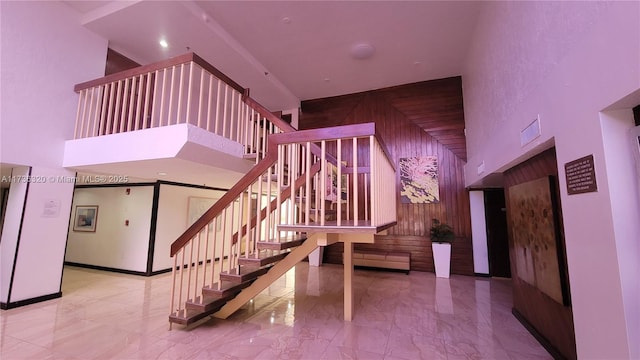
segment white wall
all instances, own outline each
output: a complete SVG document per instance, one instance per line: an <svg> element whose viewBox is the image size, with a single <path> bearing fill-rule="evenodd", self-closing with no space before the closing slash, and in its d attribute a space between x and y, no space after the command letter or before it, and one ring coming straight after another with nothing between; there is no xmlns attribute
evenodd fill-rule
<svg viewBox="0 0 640 360"><path fill-rule="evenodd" d="M153 271L158 271L170 268L173 264L170 255L170 246L188 227L187 219L189 206L189 197L219 199L225 192L221 191L180 186L164 184L161 184L158 208L156 235L153 262Z"/></svg>
<svg viewBox="0 0 640 360"><path fill-rule="evenodd" d="M16 259L12 291L10 301L13 302L35 298L39 296L57 293L61 290L61 281L63 262L65 250L65 240L73 187L73 183L60 183L48 180L43 183L30 183L29 187L19 242L18 255ZM31 177L41 179L59 176L71 176L75 174L64 169L33 167L31 171Z"/></svg>
<svg viewBox="0 0 640 360"><path fill-rule="evenodd" d="M636 343L639 323L623 311L627 295L623 291L617 247L619 231L632 234L634 225L614 223L600 119L600 111L640 88L640 2L487 2L476 29L463 75L464 103L469 159L466 170L466 185L472 185L482 180L475 170L479 163L485 161L486 174L503 171L531 156L541 144L555 142L559 171L561 198L578 358L620 358L639 357ZM594 155L599 192L567 196L563 164L590 154ZM530 144L520 147L519 134L539 113L542 135ZM639 262L637 251L631 261Z"/></svg>
<svg viewBox="0 0 640 360"><path fill-rule="evenodd" d="M146 272L152 215L153 185L147 186L78 188L74 191L72 214L69 224L69 234L65 261L139 272ZM72 230L75 216L75 209L77 205L99 205L95 232L77 232ZM130 193L125 193L128 188ZM128 219L129 225L125 225Z"/></svg>
<svg viewBox="0 0 640 360"><path fill-rule="evenodd" d="M0 153L2 163L26 165L61 166L63 157L64 141L72 138L78 98L73 89L75 84L103 76L106 58L107 41L83 28L74 10L61 2L47 1L22 2L18 1L2 1L1 6L1 51L2 105L0 111L2 122Z"/></svg>
<svg viewBox="0 0 640 360"><path fill-rule="evenodd" d="M640 176L635 167L633 152L634 145L631 141L638 140L630 137L630 130L634 128L633 113L629 108L625 110L602 112L601 119L604 141L607 174L611 199L611 204L619 266L619 273L623 296L625 315L628 321L629 339L640 339L640 281L638 277L640 273L640 191L637 186ZM630 341L631 353L631 358L640 358L640 341Z"/></svg>
<svg viewBox="0 0 640 360"><path fill-rule="evenodd" d="M12 184L10 188L8 197L7 208L0 246L0 302L8 303L9 289L11 283L12 271L12 266L15 257L18 244L18 237L21 227L25 198L29 183L19 181ZM18 177L23 176L25 177L29 175L30 167L17 167L12 169L11 175Z"/></svg>
<svg viewBox="0 0 640 360"><path fill-rule="evenodd" d="M472 236L474 273L479 274L489 274L489 264L487 238L486 222L484 200L484 191L469 191L470 203L471 224Z"/></svg>
<svg viewBox="0 0 640 360"><path fill-rule="evenodd" d="M107 46L107 41L84 29L80 24L76 13L64 3L43 1L39 2L1 1L0 6L0 76L1 80L0 107L1 132L0 137L0 163L16 166L31 166L33 175L52 176L73 174L61 168L64 142L72 137L77 101L77 96L73 91L74 84L101 76L104 72ZM63 257L66 241L67 217L70 207L73 184L48 181L44 183L30 183L26 201L25 216L21 231L15 265L13 260L3 260L1 266L2 275L14 271L11 302L50 295L60 291ZM42 217L44 200L52 198L60 200L60 217ZM18 242L15 231L12 236L3 233L2 245ZM13 207L6 212L14 213L20 210Z"/></svg>

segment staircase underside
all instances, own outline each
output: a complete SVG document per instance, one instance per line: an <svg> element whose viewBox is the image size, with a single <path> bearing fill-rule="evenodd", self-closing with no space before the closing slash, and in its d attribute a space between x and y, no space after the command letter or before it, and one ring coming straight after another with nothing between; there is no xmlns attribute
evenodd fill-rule
<svg viewBox="0 0 640 360"><path fill-rule="evenodd" d="M218 318L225 319L235 312L246 303L267 288L294 266L305 258L319 246L326 246L340 241L345 243L345 259L351 259L351 253L354 243L373 243L376 230L380 228L385 229L395 224L388 224L382 227L358 226L356 231L351 228L332 226L330 221L323 226L296 225L286 226L280 225L280 231L299 229L305 229L309 235L299 235L285 239L281 242L259 242L258 247L260 251L248 258L240 259L241 269L223 273L219 276L223 282L219 290L216 283L212 288L206 287L202 289L203 298L199 297L193 301L188 301L186 309L177 313L173 313L169 318L170 323L189 325L211 316ZM345 320L350 321L352 317L353 307L352 281L353 273L353 266L352 261L345 261L344 297L345 301Z"/></svg>
<svg viewBox="0 0 640 360"><path fill-rule="evenodd" d="M179 124L167 126L66 141L63 166L81 173L124 174L131 178L147 179L156 177L159 172L168 173L163 176L163 180L194 184L210 183L210 174L216 173L216 186L226 188L233 186L238 180L252 168L256 161L243 160L244 149L241 144L189 124Z"/></svg>

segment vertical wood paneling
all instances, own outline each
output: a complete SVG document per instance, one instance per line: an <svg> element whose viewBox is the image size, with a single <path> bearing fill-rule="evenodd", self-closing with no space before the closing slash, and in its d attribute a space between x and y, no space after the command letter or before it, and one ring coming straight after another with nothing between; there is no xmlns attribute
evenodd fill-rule
<svg viewBox="0 0 640 360"><path fill-rule="evenodd" d="M517 275L512 232L513 224L508 214L507 219L509 231L509 249L511 264L514 309L518 311L550 344L566 358L573 359L577 358L572 313L571 307L558 303L536 288L521 280ZM555 149L554 147L508 170L504 174L505 193L507 207L509 203L509 188L515 185L548 176L553 176L556 182L556 199L560 199L559 188L557 182L558 173ZM564 241L561 230L561 247L562 255L566 260ZM555 210L559 212L560 226L562 230L562 219L559 202ZM568 276L565 276L565 280L568 285Z"/></svg>
<svg viewBox="0 0 640 360"><path fill-rule="evenodd" d="M401 101L404 108L420 109L422 113L429 113L429 123L441 127L453 122L463 122L462 95L459 78L450 78L423 86L415 84L331 98L303 101L300 122L300 129L308 129L371 122L375 122L397 166L400 158L433 155L438 157L439 166L440 202L433 204L402 204L399 197L400 189L399 174L396 175L395 189L397 200L397 225L388 230L388 235L378 237L374 245L357 245L357 248L372 248L394 251L406 251L411 253L411 270L434 271L431 245L428 232L432 218L438 218L450 224L456 230L457 240L453 243L451 273L473 275L473 265L468 192L464 186L463 166L465 162L422 128L412 121L392 103ZM335 244L325 250L325 262L342 263L342 244ZM362 143L358 151L359 160L368 157L368 151ZM453 117L452 106L460 106ZM345 149L343 156L350 156L350 149Z"/></svg>

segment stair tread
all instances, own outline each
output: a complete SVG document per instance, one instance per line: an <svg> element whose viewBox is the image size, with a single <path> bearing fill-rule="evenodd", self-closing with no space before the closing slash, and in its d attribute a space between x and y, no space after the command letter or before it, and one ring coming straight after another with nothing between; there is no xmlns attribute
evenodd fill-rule
<svg viewBox="0 0 640 360"><path fill-rule="evenodd" d="M261 250L263 249L274 250L282 250L290 248L299 246L307 239L307 235L296 235L296 236L285 238L281 238L279 242L275 239L271 241L262 241L257 243L257 248Z"/></svg>
<svg viewBox="0 0 640 360"><path fill-rule="evenodd" d="M220 280L227 281L235 283L240 283L254 279L261 275L265 274L271 266L266 266L261 268L241 267L240 266L240 270L236 269L231 270L231 272L224 272L220 274Z"/></svg>
<svg viewBox="0 0 640 360"><path fill-rule="evenodd" d="M202 305L200 302L201 297L197 297L196 299L187 301L184 306L189 310L192 310L202 312L206 312L219 309L236 294L229 294L218 298L205 296Z"/></svg>
<svg viewBox="0 0 640 360"><path fill-rule="evenodd" d="M220 298L240 291L244 288L250 285L254 280L250 280L245 282L237 284L232 282L223 281L220 289L218 289L218 283L214 283L212 287L207 286L203 287L202 291L205 296L209 296L213 298Z"/></svg>
<svg viewBox="0 0 640 360"><path fill-rule="evenodd" d="M187 326L200 320L218 311L219 307L218 309L206 311L190 310L184 309L177 313L172 313L169 317L169 322Z"/></svg>
<svg viewBox="0 0 640 360"><path fill-rule="evenodd" d="M288 255L290 251L285 251L274 253L279 250L261 250L255 255L251 255L247 258L241 256L238 260L239 265L257 266L262 266L276 262L282 259Z"/></svg>

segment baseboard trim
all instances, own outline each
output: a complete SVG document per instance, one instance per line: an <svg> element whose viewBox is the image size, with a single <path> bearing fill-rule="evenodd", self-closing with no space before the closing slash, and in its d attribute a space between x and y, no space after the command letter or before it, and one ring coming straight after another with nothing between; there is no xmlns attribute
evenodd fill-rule
<svg viewBox="0 0 640 360"><path fill-rule="evenodd" d="M154 274L152 273L150 274L146 272L142 271L134 271L130 270L106 267L94 265L84 264L72 262L66 262L65 260L64 265L67 266L71 266L91 269L96 270L112 272L127 274L131 275L146 276L150 276Z"/></svg>
<svg viewBox="0 0 640 360"><path fill-rule="evenodd" d="M154 271L151 273L151 276L162 274L169 272L173 271L172 270L171 268L166 268L168 269L165 269Z"/></svg>
<svg viewBox="0 0 640 360"><path fill-rule="evenodd" d="M14 302L4 303L5 302L0 303L0 309L5 310L33 304L54 299L59 298L63 295L60 291L56 293L50 294L28 299L18 301Z"/></svg>
<svg viewBox="0 0 640 360"><path fill-rule="evenodd" d="M480 277L489 278L492 276L490 274L480 273L474 273L475 278L476 277Z"/></svg>
<svg viewBox="0 0 640 360"><path fill-rule="evenodd" d="M549 353L555 360L566 360L567 358L559 352L559 350L548 341L542 334L538 332L532 324L516 309L512 307L512 313L516 318L534 337Z"/></svg>

